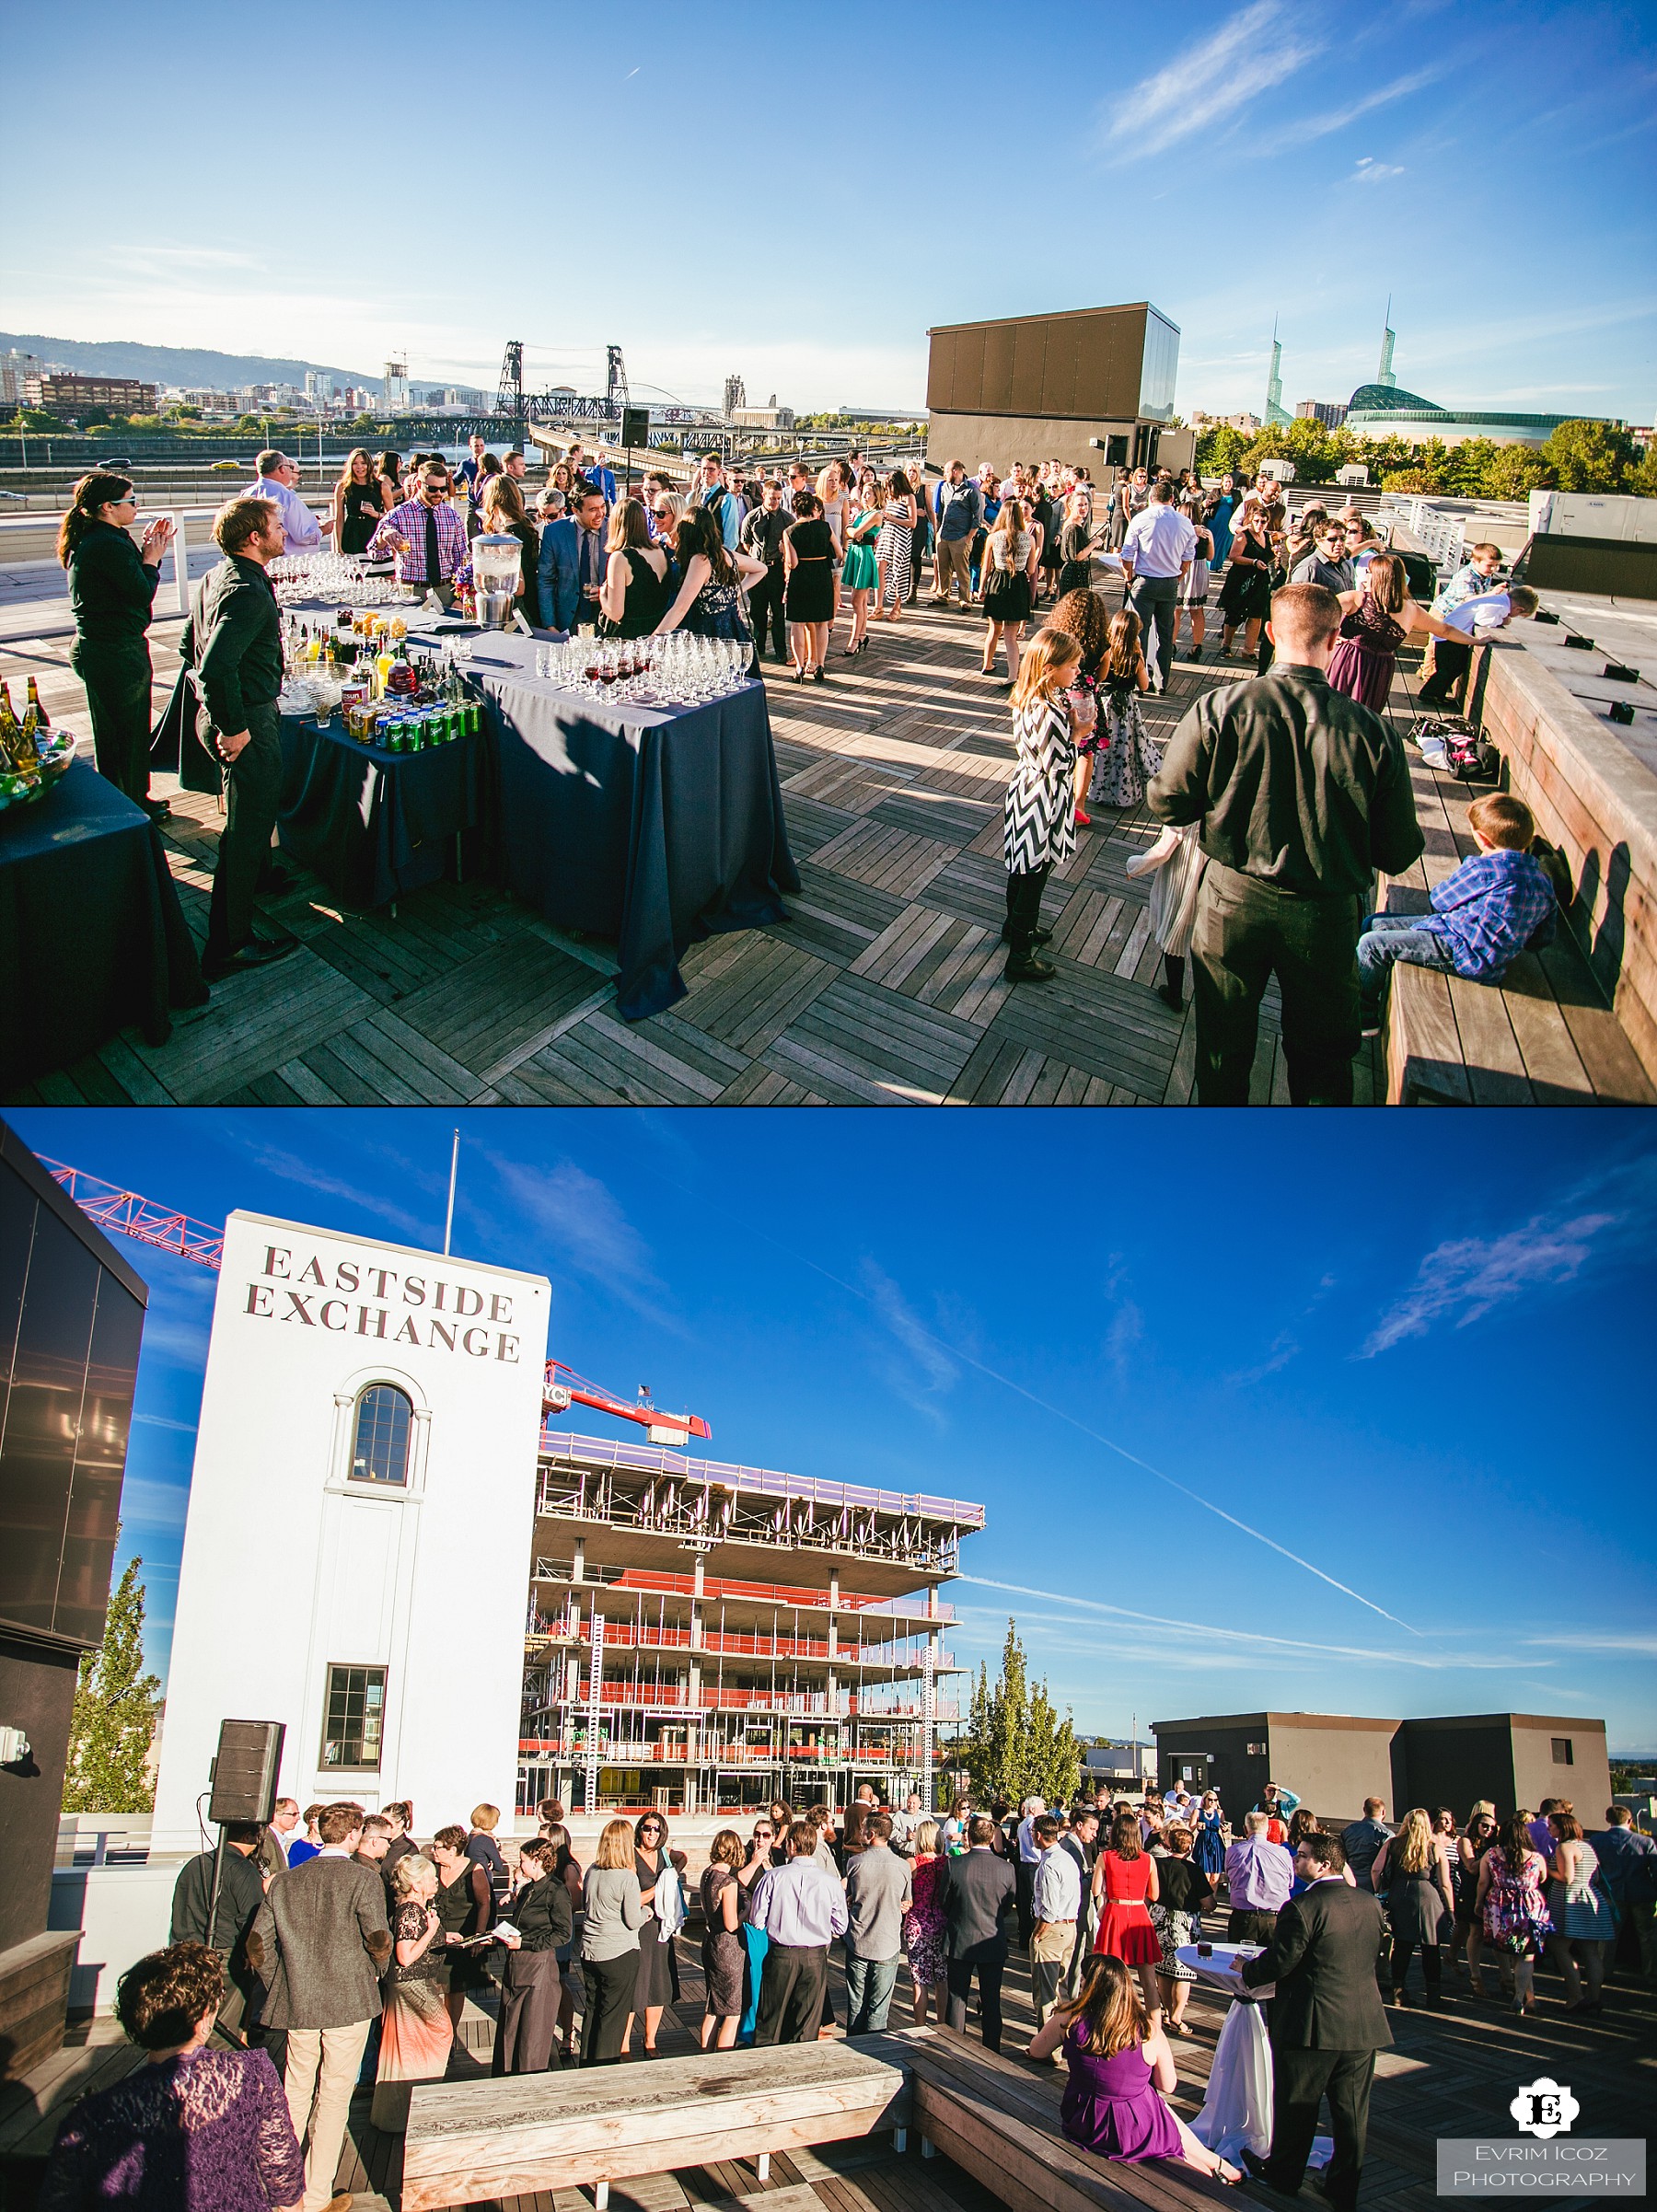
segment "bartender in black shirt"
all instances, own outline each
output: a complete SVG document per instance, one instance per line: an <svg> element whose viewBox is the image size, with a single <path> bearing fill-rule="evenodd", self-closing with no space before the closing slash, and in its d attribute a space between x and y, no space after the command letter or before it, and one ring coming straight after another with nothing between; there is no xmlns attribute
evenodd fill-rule
<svg viewBox="0 0 1657 2212"><path fill-rule="evenodd" d="M174 532L165 516L149 523L139 549L129 535L138 510L132 481L110 471L92 471L79 481L59 529L57 555L66 570L76 633L69 660L86 689L98 772L159 820L169 813L168 802L148 800L152 671L146 635L161 562Z"/></svg>
<svg viewBox="0 0 1657 2212"><path fill-rule="evenodd" d="M270 964L295 948L292 934L265 939L254 931L254 896L271 851L281 776L279 695L283 678L280 617L265 565L285 551L283 515L272 501L249 497L230 501L215 519L214 536L227 558L203 581L180 643L180 654L192 666L203 702L197 731L203 746L226 766L226 814L214 879L203 972L209 983Z"/></svg>
<svg viewBox="0 0 1657 2212"><path fill-rule="evenodd" d="M1374 871L1396 874L1414 863L1424 849L1401 740L1373 712L1329 689L1326 672L1342 614L1336 594L1309 583L1285 585L1272 598L1270 628L1279 659L1269 676L1209 692L1178 724L1146 797L1155 818L1177 826L1200 822L1199 843L1210 863L1198 895L1192 944L1199 1099L1204 1105L1246 1105L1261 998L1274 971L1281 991L1281 1033L1292 1103L1351 1104L1352 1063L1362 1037L1355 944Z"/></svg>
<svg viewBox="0 0 1657 2212"><path fill-rule="evenodd" d="M784 603L783 539L795 517L782 507L781 481L769 478L764 481L760 504L747 515L739 531L740 550L767 565L764 580L747 587L757 658L763 645L769 618L776 659L789 658Z"/></svg>

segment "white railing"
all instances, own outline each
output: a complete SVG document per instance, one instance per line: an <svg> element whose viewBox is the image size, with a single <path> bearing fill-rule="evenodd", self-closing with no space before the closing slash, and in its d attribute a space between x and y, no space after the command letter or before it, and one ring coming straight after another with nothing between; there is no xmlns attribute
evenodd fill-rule
<svg viewBox="0 0 1657 2212"><path fill-rule="evenodd" d="M1437 564L1443 576L1461 567L1465 557L1466 519L1438 510L1424 497L1387 492L1377 511L1377 522L1404 524L1425 553Z"/></svg>

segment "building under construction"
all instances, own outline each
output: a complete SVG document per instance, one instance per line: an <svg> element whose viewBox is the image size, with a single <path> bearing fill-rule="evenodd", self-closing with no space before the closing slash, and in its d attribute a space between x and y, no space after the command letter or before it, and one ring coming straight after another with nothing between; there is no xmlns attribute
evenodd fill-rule
<svg viewBox="0 0 1657 2212"><path fill-rule="evenodd" d="M912 1787L931 1804L937 1727L959 1717L949 1679L959 1672L943 1639L954 1612L938 1599L938 1585L957 1571L960 1536L983 1527L983 1507L691 1458L666 1450L544 1430L539 1465L535 1549L528 1596L518 1810L549 1795L590 1812L646 1807L704 1816L758 1809L778 1795L795 1801L844 1803L864 1780L900 1799Z"/></svg>

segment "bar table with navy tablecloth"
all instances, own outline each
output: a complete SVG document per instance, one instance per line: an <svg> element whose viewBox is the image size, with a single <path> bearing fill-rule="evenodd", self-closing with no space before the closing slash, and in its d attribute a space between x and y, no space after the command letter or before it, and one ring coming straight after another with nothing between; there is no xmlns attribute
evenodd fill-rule
<svg viewBox="0 0 1657 2212"><path fill-rule="evenodd" d="M79 759L39 800L0 813L0 1082L8 1090L71 1065L134 1024L151 1045L163 1044L170 1034L169 1009L202 1005L209 997L158 833L141 808Z"/></svg>
<svg viewBox="0 0 1657 2212"><path fill-rule="evenodd" d="M483 690L495 754L500 815L499 870L507 887L558 927L618 941L618 1006L628 1021L664 1012L687 993L677 964L689 946L710 933L760 927L788 919L782 897L801 887L787 838L764 688L757 681L697 707L654 707L562 690L533 674L534 643L516 634L492 633L476 639L466 672Z"/></svg>
<svg viewBox="0 0 1657 2212"><path fill-rule="evenodd" d="M283 851L319 877L340 902L357 909L379 908L457 871L457 840L476 829L486 816L490 754L481 737L463 737L409 755L362 743L347 735L341 717L321 727L314 720L284 715L281 726L283 765L277 833Z"/></svg>

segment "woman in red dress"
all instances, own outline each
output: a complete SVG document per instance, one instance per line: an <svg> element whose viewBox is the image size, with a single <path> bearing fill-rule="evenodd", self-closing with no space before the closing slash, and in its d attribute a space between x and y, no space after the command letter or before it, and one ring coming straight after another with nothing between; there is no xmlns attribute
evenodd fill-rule
<svg viewBox="0 0 1657 2212"><path fill-rule="evenodd" d="M1149 1916L1148 1905L1159 1898L1156 1862L1141 1847L1139 1815L1125 1806L1115 1816L1108 1847L1098 1856L1093 1877L1093 1894L1099 1919L1094 1951L1118 1958L1138 1971L1152 2029L1159 2025L1163 2004L1156 1969L1161 1958L1160 1940Z"/></svg>

